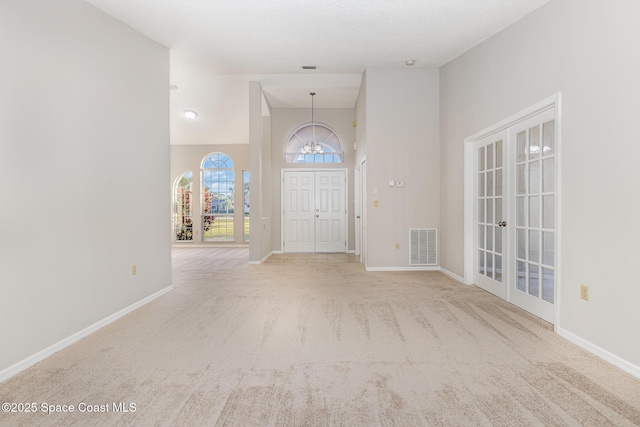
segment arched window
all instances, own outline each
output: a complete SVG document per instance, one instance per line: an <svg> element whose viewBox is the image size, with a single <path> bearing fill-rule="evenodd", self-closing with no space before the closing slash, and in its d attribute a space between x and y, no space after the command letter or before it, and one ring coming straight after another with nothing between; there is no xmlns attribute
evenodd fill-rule
<svg viewBox="0 0 640 427"><path fill-rule="evenodd" d="M192 192L193 173L190 171L179 176L175 181L173 190L174 198L174 241L193 241Z"/></svg>
<svg viewBox="0 0 640 427"><path fill-rule="evenodd" d="M234 240L234 166L232 161L225 153L213 153L204 158L202 165L202 211L203 241Z"/></svg>
<svg viewBox="0 0 640 427"><path fill-rule="evenodd" d="M342 143L336 133L326 125L316 123L304 125L292 133L285 146L285 163L339 163L343 162L343 148Z"/></svg>

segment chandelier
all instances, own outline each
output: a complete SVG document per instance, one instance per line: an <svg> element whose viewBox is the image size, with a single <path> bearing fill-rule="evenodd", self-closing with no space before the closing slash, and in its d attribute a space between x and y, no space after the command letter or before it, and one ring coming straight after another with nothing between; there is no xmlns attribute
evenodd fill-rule
<svg viewBox="0 0 640 427"><path fill-rule="evenodd" d="M312 133L312 137L311 141L307 141L301 149L301 154L324 154L324 147L320 143L316 141L315 127L314 120L314 107L313 98L316 92L311 92L311 117Z"/></svg>

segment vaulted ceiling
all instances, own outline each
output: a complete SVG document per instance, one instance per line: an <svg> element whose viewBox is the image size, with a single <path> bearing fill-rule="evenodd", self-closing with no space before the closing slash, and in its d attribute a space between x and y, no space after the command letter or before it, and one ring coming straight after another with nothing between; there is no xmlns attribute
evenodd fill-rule
<svg viewBox="0 0 640 427"><path fill-rule="evenodd" d="M550 0L222 0L85 0L95 6L170 49L171 109L171 144L248 144L248 81L259 80L272 107L310 107L309 91L317 92L314 102L316 108L353 108L358 94L362 73L366 68L385 67L406 67L405 60L415 60L413 67L440 67L544 4ZM182 113L186 108L198 111L196 120L187 120ZM316 70L303 70L301 66L316 66Z"/></svg>

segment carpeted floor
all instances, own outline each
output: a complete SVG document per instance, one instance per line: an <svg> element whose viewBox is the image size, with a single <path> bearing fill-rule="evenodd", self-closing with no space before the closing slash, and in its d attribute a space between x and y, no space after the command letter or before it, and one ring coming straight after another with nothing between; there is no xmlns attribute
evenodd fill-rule
<svg viewBox="0 0 640 427"><path fill-rule="evenodd" d="M615 426L640 425L640 381L553 334L551 325L475 287L466 287L438 272L366 272L353 255L275 255L262 265L247 265L247 249L173 249L174 290L0 385L1 402L28 402L75 405L75 413L35 414L0 413L0 426L62 425L213 426ZM109 412L78 412L80 403L88 404ZM126 407L130 412L113 412Z"/></svg>

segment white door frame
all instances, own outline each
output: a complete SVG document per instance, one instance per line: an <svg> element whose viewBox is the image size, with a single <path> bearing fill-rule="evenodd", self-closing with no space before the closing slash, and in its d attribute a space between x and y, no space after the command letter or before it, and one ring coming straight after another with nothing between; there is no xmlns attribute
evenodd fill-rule
<svg viewBox="0 0 640 427"><path fill-rule="evenodd" d="M557 93L495 124L464 139L464 283L468 285L473 284L474 279L474 215L476 180L474 169L475 165L474 146L476 142L493 134L504 130L543 111L555 108L556 135L557 152L556 157L556 242L555 264L556 268L556 278L554 302L554 330L558 331L560 327L561 281L561 214L561 190L562 192L561 177L561 94ZM513 219L507 218L507 223L513 223ZM511 254L511 247L506 248Z"/></svg>
<svg viewBox="0 0 640 427"><path fill-rule="evenodd" d="M284 216L285 206L284 183L285 173L290 172L344 172L345 178L345 228L344 232L346 243L344 253L348 253L348 230L349 206L348 202L349 198L348 193L349 184L348 182L349 172L348 168L282 168L280 181L281 191L281 206L280 211L281 221L280 252L284 254L285 226L285 220Z"/></svg>

